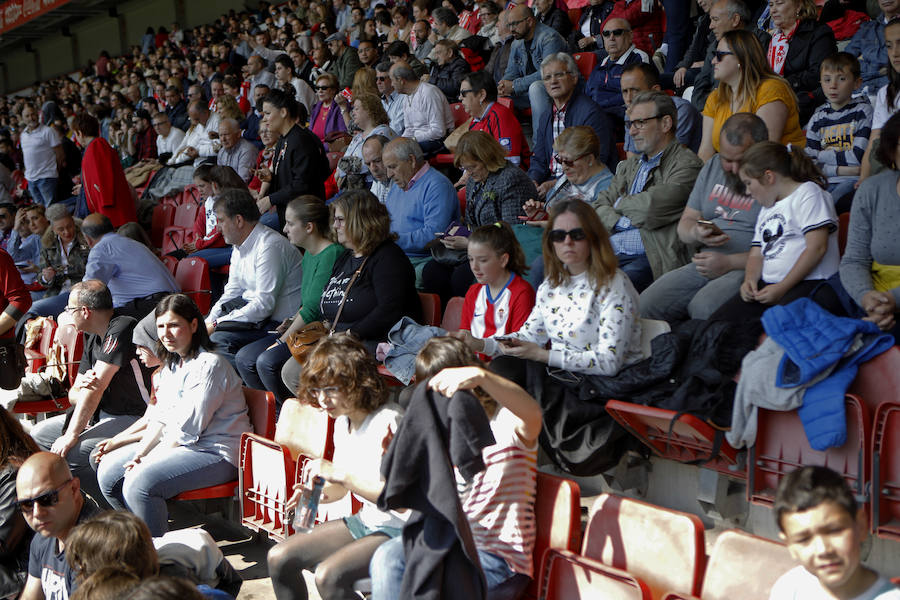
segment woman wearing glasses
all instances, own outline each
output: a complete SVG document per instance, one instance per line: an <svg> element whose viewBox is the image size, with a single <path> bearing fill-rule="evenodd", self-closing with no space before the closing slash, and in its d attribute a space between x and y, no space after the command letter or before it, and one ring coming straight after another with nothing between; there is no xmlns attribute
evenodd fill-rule
<svg viewBox="0 0 900 600"><path fill-rule="evenodd" d="M322 73L316 80L314 88L318 102L314 104L310 112L310 120L309 125L310 129L323 143L327 143L336 133L347 132L349 123L349 112L346 119L339 105L335 100L338 90L338 79L330 73Z"/></svg>
<svg viewBox="0 0 900 600"><path fill-rule="evenodd" d="M172 294L160 301L155 310L156 324L159 341L157 355L162 363L156 393L157 401L142 418L145 424L140 441L123 445L106 454L107 444L101 443L92 458L99 462L97 477L103 495L114 509L127 508L142 518L155 537L163 535L168 529L166 500L186 490L225 483L237 477L238 448L241 435L251 429L240 377L221 355L214 353L200 311L190 298L182 294Z"/></svg>
<svg viewBox="0 0 900 600"><path fill-rule="evenodd" d="M638 315L638 295L628 277L619 269L605 228L593 208L582 200L563 200L550 209L550 226L544 231L543 252L546 277L539 287L535 306L526 322L518 331L500 339L489 338L467 340L473 350L496 356L490 369L523 386L542 403L545 427L540 440L552 459L571 472L598 472L600 464L613 458L602 449L614 432L601 402L585 402L579 398L579 390L586 376L615 376L623 368L641 360L641 327Z"/></svg>
<svg viewBox="0 0 900 600"><path fill-rule="evenodd" d="M805 147L805 136L800 127L796 97L789 83L773 71L768 64L762 47L752 33L742 30L734 30L724 34L717 47L714 58L714 77L718 82L718 87L709 94L703 112L703 133L699 156L706 161L719 151L719 135L724 122L733 114L740 112L755 113L765 122L769 132L769 140L801 148Z"/></svg>
<svg viewBox="0 0 900 600"><path fill-rule="evenodd" d="M377 547L400 534L405 519L395 513L382 512L375 504L385 482L379 475L382 456L397 429L402 415L399 406L388 403L388 395L374 359L362 344L346 333L323 339L312 353L301 376L298 397L325 410L334 420L334 452L332 461L321 459L306 463L300 484L287 504L289 508L297 505L302 488L309 485L316 475L326 479L320 502L334 502L350 493L363 507L352 516L319 524L308 534L298 534L272 548L268 554L268 568L277 600L309 598L302 569L314 570L317 590L322 599L354 597L353 582L368 575L369 562Z"/></svg>

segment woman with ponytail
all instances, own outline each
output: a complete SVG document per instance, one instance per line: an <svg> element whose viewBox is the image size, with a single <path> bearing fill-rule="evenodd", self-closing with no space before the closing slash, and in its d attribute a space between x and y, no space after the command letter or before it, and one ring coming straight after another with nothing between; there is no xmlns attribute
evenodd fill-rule
<svg viewBox="0 0 900 600"><path fill-rule="evenodd" d="M785 304L814 293L813 299L829 311L841 312L839 300L830 286L821 284L837 272L840 260L836 235L838 221L830 194L826 190L827 180L801 148L790 149L778 143L766 141L755 144L746 151L740 162L739 175L749 195L762 206L758 216L745 273L745 279L738 293L712 315L711 319L742 321L761 318L763 311L775 304Z"/></svg>

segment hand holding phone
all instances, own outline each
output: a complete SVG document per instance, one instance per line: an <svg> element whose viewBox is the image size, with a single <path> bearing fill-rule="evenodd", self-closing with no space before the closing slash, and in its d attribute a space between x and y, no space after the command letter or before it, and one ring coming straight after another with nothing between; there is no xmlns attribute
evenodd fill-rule
<svg viewBox="0 0 900 600"><path fill-rule="evenodd" d="M703 219L697 219L697 224L708 229L715 235L726 235L722 229L716 224L712 221Z"/></svg>

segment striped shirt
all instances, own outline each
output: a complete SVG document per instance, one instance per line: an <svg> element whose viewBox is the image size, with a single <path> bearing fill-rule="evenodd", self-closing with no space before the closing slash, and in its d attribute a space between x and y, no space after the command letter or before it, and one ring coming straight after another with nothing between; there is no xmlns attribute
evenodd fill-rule
<svg viewBox="0 0 900 600"><path fill-rule="evenodd" d="M485 284L475 284L469 288L465 298L460 329L469 329L475 338L483 338L495 335L504 335L518 330L527 319L535 303L535 294L531 285L518 275L513 274L496 297L491 297L490 288Z"/></svg>
<svg viewBox="0 0 900 600"><path fill-rule="evenodd" d="M873 108L866 98L853 98L844 107L834 110L829 103L822 104L814 113L807 127L807 138L806 153L815 161L832 183L856 178L856 176L839 176L837 172L839 166L859 166L868 144L872 126Z"/></svg>
<svg viewBox="0 0 900 600"><path fill-rule="evenodd" d="M514 572L530 576L534 575L532 555L536 533L534 511L536 488L536 465L537 441L528 449L515 431L518 420L508 409L501 407L491 422L491 429L497 443L482 450L486 468L467 483L457 471L458 492L478 550L485 551L502 557Z"/></svg>

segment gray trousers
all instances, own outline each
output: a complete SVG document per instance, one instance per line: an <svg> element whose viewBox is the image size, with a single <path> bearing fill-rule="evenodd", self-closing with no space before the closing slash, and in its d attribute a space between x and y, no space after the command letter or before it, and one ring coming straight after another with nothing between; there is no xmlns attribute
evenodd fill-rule
<svg viewBox="0 0 900 600"><path fill-rule="evenodd" d="M738 292L744 278L744 270L731 271L715 279L709 279L698 273L693 263L689 263L665 274L657 280L640 294L640 314L642 318L663 320L669 322L676 322L689 319L707 319L726 301Z"/></svg>

